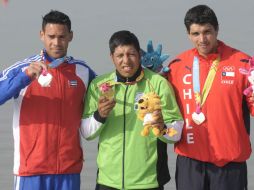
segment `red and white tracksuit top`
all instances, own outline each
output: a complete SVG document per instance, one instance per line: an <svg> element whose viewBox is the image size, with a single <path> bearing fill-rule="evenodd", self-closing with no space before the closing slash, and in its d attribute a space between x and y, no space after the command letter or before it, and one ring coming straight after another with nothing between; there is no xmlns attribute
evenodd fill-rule
<svg viewBox="0 0 254 190"><path fill-rule="evenodd" d="M248 87L247 77L239 72L239 68L249 68L248 60L249 56L237 50L230 47L219 41L218 54L212 54L205 58L199 55L196 49L192 49L185 52L176 57L169 65L170 70L168 77L174 88L176 94L176 98L184 118L185 122L181 141L175 144L175 152L180 155L206 162L214 163L218 166L222 166L230 162L241 162L247 160L251 153L251 148L249 136L247 131L249 124L244 124L245 119L249 120L248 108L252 115L254 115L254 108L253 103L250 98L243 95L244 89ZM203 87L211 65L218 55L221 57L216 75L207 98L202 108L204 114L207 119L200 125L196 125L192 119L192 113L196 111L196 106L192 81L192 68L194 55L198 57L200 65L200 91L202 92ZM243 108L247 101L247 107Z"/></svg>
<svg viewBox="0 0 254 190"><path fill-rule="evenodd" d="M83 158L79 131L84 103L84 96L89 82L96 75L83 61L76 60L71 57L67 57L65 62L53 69L49 69L49 73L54 77L49 87L41 87L37 80L31 81L24 71L31 62L40 60L40 54L26 59L22 62L18 62L2 72L0 76L0 88L1 92L0 99L1 104L11 98L14 98L13 132L14 138L14 174L21 176L26 176L46 174L67 174L80 173L82 168Z"/></svg>

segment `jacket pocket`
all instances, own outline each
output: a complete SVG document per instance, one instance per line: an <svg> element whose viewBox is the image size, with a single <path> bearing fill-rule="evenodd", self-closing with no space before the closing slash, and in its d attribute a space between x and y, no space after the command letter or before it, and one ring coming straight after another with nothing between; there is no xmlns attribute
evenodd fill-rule
<svg viewBox="0 0 254 190"><path fill-rule="evenodd" d="M35 148L37 144L39 131L39 127L37 126L36 128L34 137L31 144L32 144L32 147L31 148L26 155L25 161L25 165L27 168L27 163L31 155L35 149Z"/></svg>

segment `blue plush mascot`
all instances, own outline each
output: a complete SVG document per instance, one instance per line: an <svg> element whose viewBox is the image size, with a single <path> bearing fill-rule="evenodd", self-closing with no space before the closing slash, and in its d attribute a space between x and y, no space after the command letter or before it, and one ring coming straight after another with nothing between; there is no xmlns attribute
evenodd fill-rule
<svg viewBox="0 0 254 190"><path fill-rule="evenodd" d="M143 50L141 50L141 64L142 66L147 68L151 70L164 76L165 76L169 69L168 67L163 67L163 62L168 59L169 55L165 54L161 55L162 47L162 46L160 43L157 47L156 51L154 51L153 45L151 40L149 40L147 46L147 52L146 52Z"/></svg>

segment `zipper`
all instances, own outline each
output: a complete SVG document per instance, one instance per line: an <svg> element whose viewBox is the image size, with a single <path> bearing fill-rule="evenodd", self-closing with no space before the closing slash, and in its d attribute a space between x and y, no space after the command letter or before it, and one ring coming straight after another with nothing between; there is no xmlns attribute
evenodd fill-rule
<svg viewBox="0 0 254 190"><path fill-rule="evenodd" d="M59 110L58 114L59 116L57 138L57 146L56 151L57 151L56 155L57 169L57 173L60 173L60 169L59 154L60 144L61 130L61 126L60 128L61 124L62 112L61 113L62 107L62 101L59 101ZM57 81L59 96L61 99L62 100L63 98L61 78L59 70L59 68L54 69L56 70L58 81Z"/></svg>
<svg viewBox="0 0 254 190"><path fill-rule="evenodd" d="M127 85L124 96L124 105L123 109L124 119L123 136L123 151L122 166L122 190L124 190L125 182L124 176L125 164L124 165L125 161L125 134L126 118L126 109L125 111L126 105L126 101L127 93L129 85Z"/></svg>

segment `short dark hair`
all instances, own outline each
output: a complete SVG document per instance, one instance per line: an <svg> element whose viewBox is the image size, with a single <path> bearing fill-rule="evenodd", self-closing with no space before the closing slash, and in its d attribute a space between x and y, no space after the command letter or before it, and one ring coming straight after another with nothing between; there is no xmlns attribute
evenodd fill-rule
<svg viewBox="0 0 254 190"><path fill-rule="evenodd" d="M56 24L61 24L66 25L70 33L71 29L71 22L68 16L65 14L59 11L53 10L50 11L50 12L46 14L43 18L42 25L42 30L44 30L46 25L49 23Z"/></svg>
<svg viewBox="0 0 254 190"><path fill-rule="evenodd" d="M138 40L136 36L132 33L129 31L123 30L121 31L115 32L111 37L109 41L109 43L110 53L113 54L115 50L116 47L123 45L133 45L135 49L139 52L140 52L140 45Z"/></svg>
<svg viewBox="0 0 254 190"><path fill-rule="evenodd" d="M184 23L189 34L190 30L190 26L193 24L198 24L202 25L207 24L211 24L217 32L218 28L218 21L216 15L212 9L206 5L198 5L188 10L186 14L184 19Z"/></svg>

